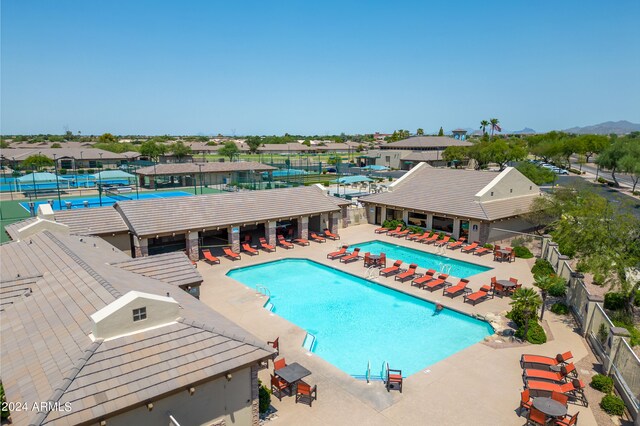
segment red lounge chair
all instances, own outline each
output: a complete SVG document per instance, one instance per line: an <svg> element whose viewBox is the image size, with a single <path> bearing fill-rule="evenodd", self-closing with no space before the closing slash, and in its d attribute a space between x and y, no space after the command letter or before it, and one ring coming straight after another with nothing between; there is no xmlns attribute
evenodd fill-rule
<svg viewBox="0 0 640 426"><path fill-rule="evenodd" d="M334 240L339 240L340 238L341 237L337 234L333 234L330 230L326 229L325 228L324 235L325 237Z"/></svg>
<svg viewBox="0 0 640 426"><path fill-rule="evenodd" d="M295 246L291 243L285 240L284 236L282 235L278 235L277 238L277 242L280 246L285 248L286 249L293 249L294 247Z"/></svg>
<svg viewBox="0 0 640 426"><path fill-rule="evenodd" d="M478 255L478 256L486 254L491 253L491 250L487 248L483 247L479 247L474 251L473 252L474 255Z"/></svg>
<svg viewBox="0 0 640 426"><path fill-rule="evenodd" d="M409 234L410 230L408 228L404 230L393 234L394 237L398 238L405 237Z"/></svg>
<svg viewBox="0 0 640 426"><path fill-rule="evenodd" d="M398 273L403 262L401 260L397 260L391 267L385 268L379 271L379 275L387 277L387 276Z"/></svg>
<svg viewBox="0 0 640 426"><path fill-rule="evenodd" d="M250 247L250 245L246 243L243 243L242 245L242 249L246 252L251 255L259 255L259 251L254 249L255 248Z"/></svg>
<svg viewBox="0 0 640 426"><path fill-rule="evenodd" d="M212 264L218 264L220 263L220 259L212 255L209 249L203 249L202 252L206 262Z"/></svg>
<svg viewBox="0 0 640 426"><path fill-rule="evenodd" d="M481 289L476 292L469 294L465 294L464 297L463 303L468 302L466 301L471 301L474 306L477 302L482 301L488 298L489 296L489 292L492 288L489 286L483 286ZM493 298L493 294L491 294L491 298Z"/></svg>
<svg viewBox="0 0 640 426"><path fill-rule="evenodd" d="M347 263L358 260L360 258L359 254L360 248L355 248L351 253L347 255L340 258L340 262L345 263Z"/></svg>
<svg viewBox="0 0 640 426"><path fill-rule="evenodd" d="M434 245L437 246L442 246L446 245L449 241L450 240L450 236L444 236L444 238L442 240L436 241Z"/></svg>
<svg viewBox="0 0 640 426"><path fill-rule="evenodd" d="M232 260L239 260L241 259L241 255L232 251L231 248L227 247L224 247L223 250L225 257L226 257Z"/></svg>
<svg viewBox="0 0 640 426"><path fill-rule="evenodd" d="M389 229L384 227L376 228L374 232L377 234L385 233L389 232Z"/></svg>
<svg viewBox="0 0 640 426"><path fill-rule="evenodd" d="M422 236L424 234L418 233L412 233L408 235L407 235L406 239L409 240L413 241L416 240Z"/></svg>
<svg viewBox="0 0 640 426"><path fill-rule="evenodd" d="M319 243L323 243L327 241L326 240L324 237L319 236L313 232L310 233L310 238L314 241Z"/></svg>
<svg viewBox="0 0 640 426"><path fill-rule="evenodd" d="M386 387L387 391L397 386L402 394L402 387L403 383L402 370L391 369L387 368Z"/></svg>
<svg viewBox="0 0 640 426"><path fill-rule="evenodd" d="M548 367L557 365L566 364L568 360L573 358L572 352L568 351L562 354L557 354L555 358L551 357L541 356L529 354L522 354L520 363L522 368L525 368L525 364L533 364L546 366Z"/></svg>
<svg viewBox="0 0 640 426"><path fill-rule="evenodd" d="M426 232L420 236L414 239L414 241L422 243L425 240L429 238L430 232L426 231L428 232Z"/></svg>
<svg viewBox="0 0 640 426"><path fill-rule="evenodd" d="M576 412L573 416L569 415L567 415L561 419L556 420L555 426L572 426L577 424L577 423L579 412Z"/></svg>
<svg viewBox="0 0 640 426"><path fill-rule="evenodd" d="M439 234L435 234L429 238L420 241L424 244L429 244L434 243L438 240L439 236Z"/></svg>
<svg viewBox="0 0 640 426"><path fill-rule="evenodd" d="M293 242L301 246L309 246L310 244L311 243L307 240L302 238L297 238L293 240Z"/></svg>
<svg viewBox="0 0 640 426"><path fill-rule="evenodd" d="M263 237L259 238L259 242L262 249L268 252L274 252L276 251L276 247L272 245L268 244L268 243L265 238L261 238Z"/></svg>
<svg viewBox="0 0 640 426"><path fill-rule="evenodd" d="M275 395L281 401L282 396L287 389L289 388L290 384L278 377L271 375L271 393Z"/></svg>
<svg viewBox="0 0 640 426"><path fill-rule="evenodd" d="M468 245L462 248L461 251L467 253L471 252L477 248L478 247L478 243L474 243Z"/></svg>
<svg viewBox="0 0 640 426"><path fill-rule="evenodd" d="M296 391L295 403L301 402L304 403L308 403L311 408L313 400L317 400L317 384L312 387L304 381L297 382Z"/></svg>
<svg viewBox="0 0 640 426"><path fill-rule="evenodd" d="M427 289L432 292L434 290L441 286L443 286L447 284L446 278L447 279L448 278L448 274L440 274L437 279L432 280L428 282L424 285L424 288Z"/></svg>
<svg viewBox="0 0 640 426"><path fill-rule="evenodd" d="M452 297L452 298L456 296L464 291L469 281L465 279L461 279L458 284L443 289L443 295L446 295Z"/></svg>
<svg viewBox="0 0 640 426"><path fill-rule="evenodd" d="M410 264L410 265L407 271L401 273L395 276L395 280L397 281L404 282L405 280L414 278L417 275L416 270L418 266L416 265L418 264Z"/></svg>
<svg viewBox="0 0 640 426"><path fill-rule="evenodd" d="M561 384L540 381L530 380L526 382L526 386L530 391L530 392L536 396L544 395L546 396L551 395L553 391L561 393L569 397L569 400L582 402L585 407L589 405L584 394L584 383L578 379L574 379L572 382Z"/></svg>
<svg viewBox="0 0 640 426"><path fill-rule="evenodd" d="M449 249L454 250L462 246L462 245L466 239L464 238L465 237L461 238L457 241L449 244L448 247Z"/></svg>
<svg viewBox="0 0 640 426"><path fill-rule="evenodd" d="M427 274L426 274L422 276L414 279L411 284L412 286L414 285L418 287L419 288L421 288L425 286L427 282L434 280L434 276Z"/></svg>
<svg viewBox="0 0 640 426"><path fill-rule="evenodd" d="M327 254L327 259L332 259L332 260L337 258L340 257L347 255L347 253L346 251L348 247L348 245L343 245L340 249L340 250Z"/></svg>
<svg viewBox="0 0 640 426"><path fill-rule="evenodd" d="M530 380L530 379L548 381L552 382L565 383L569 380L573 378L577 378L577 371L573 363L570 363L565 366L562 366L560 372L550 371L546 370L530 369L523 369L523 381Z"/></svg>
<svg viewBox="0 0 640 426"><path fill-rule="evenodd" d="M389 231L388 230L387 235L392 236L396 233L401 232L402 228L402 225L400 225L394 230Z"/></svg>

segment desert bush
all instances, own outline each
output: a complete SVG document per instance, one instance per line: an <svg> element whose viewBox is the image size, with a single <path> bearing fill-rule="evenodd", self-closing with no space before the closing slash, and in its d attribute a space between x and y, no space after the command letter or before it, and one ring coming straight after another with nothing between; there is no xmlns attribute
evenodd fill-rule
<svg viewBox="0 0 640 426"><path fill-rule="evenodd" d="M612 378L601 374L597 374L592 377L592 379L589 385L593 388L604 393L608 394L612 392L614 384Z"/></svg>
<svg viewBox="0 0 640 426"><path fill-rule="evenodd" d="M550 311L556 314L561 315L567 315L569 312L569 307L565 304L561 302L556 302L558 303L555 303L551 306Z"/></svg>
<svg viewBox="0 0 640 426"><path fill-rule="evenodd" d="M600 407L606 412L611 415L615 415L620 416L624 414L625 406L623 400L615 395L609 394L610 395L605 395L602 399L600 403Z"/></svg>
<svg viewBox="0 0 640 426"><path fill-rule="evenodd" d="M544 259L537 259L534 265L531 270L533 275L540 275L542 276L554 274L555 272L550 262Z"/></svg>
<svg viewBox="0 0 640 426"><path fill-rule="evenodd" d="M533 257L533 255L529 249L525 247L519 246L514 246L513 249L515 253L515 256L519 258L528 259Z"/></svg>

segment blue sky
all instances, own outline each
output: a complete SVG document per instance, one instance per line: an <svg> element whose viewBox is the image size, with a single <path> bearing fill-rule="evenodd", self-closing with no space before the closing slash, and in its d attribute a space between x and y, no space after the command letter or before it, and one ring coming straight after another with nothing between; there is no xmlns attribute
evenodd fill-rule
<svg viewBox="0 0 640 426"><path fill-rule="evenodd" d="M478 127L480 120L498 116L505 129L517 130L526 126L542 131L623 119L640 123L640 1L634 0L609 2L593 1L392 1L385 2L327 1L317 2L267 1L65 1L1 0L1 133L62 133L65 128L88 135L109 132L117 134L320 134L381 132L422 127L428 132L459 127Z"/></svg>

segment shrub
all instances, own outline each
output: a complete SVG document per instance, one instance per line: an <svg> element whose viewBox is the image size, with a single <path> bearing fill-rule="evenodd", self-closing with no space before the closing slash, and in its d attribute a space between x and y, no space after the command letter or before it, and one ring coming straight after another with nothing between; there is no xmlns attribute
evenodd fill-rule
<svg viewBox="0 0 640 426"><path fill-rule="evenodd" d="M95 170L93 169L87 169L86 173L89 174L94 174L95 172Z"/></svg>
<svg viewBox="0 0 640 426"><path fill-rule="evenodd" d="M556 302L558 303L555 303L551 306L550 311L556 314L561 315L567 315L569 312L569 307L565 304L561 302Z"/></svg>
<svg viewBox="0 0 640 426"><path fill-rule="evenodd" d="M493 250L494 246L491 244L488 243L484 245L484 247L490 250Z"/></svg>
<svg viewBox="0 0 640 426"><path fill-rule="evenodd" d="M262 414L268 411L270 405L271 397L271 393L269 389L264 385L260 383L259 392L259 412Z"/></svg>
<svg viewBox="0 0 640 426"><path fill-rule="evenodd" d="M598 177L597 181L602 184L608 183L607 182L607 180L601 177Z"/></svg>
<svg viewBox="0 0 640 426"><path fill-rule="evenodd" d="M1 409L1 413L0 417L3 419L7 419L10 415L10 413L5 404L6 400L5 399L5 395L2 383L0 383L0 397Z"/></svg>
<svg viewBox="0 0 640 426"><path fill-rule="evenodd" d="M553 297L561 297L565 296L566 292L566 281L562 278L557 276L553 283L547 290L549 295Z"/></svg>
<svg viewBox="0 0 640 426"><path fill-rule="evenodd" d="M59 169L59 171L58 171L60 175L66 175L67 173L67 169Z"/></svg>
<svg viewBox="0 0 640 426"><path fill-rule="evenodd" d="M514 246L523 246L525 242L524 238L520 237L516 237L511 241L511 245Z"/></svg>
<svg viewBox="0 0 640 426"><path fill-rule="evenodd" d="M533 275L538 275L543 276L548 275L555 274L553 267L550 262L544 259L537 259L534 265L531 270Z"/></svg>
<svg viewBox="0 0 640 426"><path fill-rule="evenodd" d="M624 414L625 407L624 403L622 399L614 395L609 394L604 396L600 402L600 406L603 410L609 414L614 415L620 416Z"/></svg>
<svg viewBox="0 0 640 426"><path fill-rule="evenodd" d="M385 220L382 227L390 229L394 229L398 226L402 226L402 230L406 227L405 223L401 220Z"/></svg>
<svg viewBox="0 0 640 426"><path fill-rule="evenodd" d="M592 377L592 379L589 385L593 388L604 393L608 394L612 392L614 384L612 378L601 374L597 374Z"/></svg>
<svg viewBox="0 0 640 426"><path fill-rule="evenodd" d="M541 344L546 343L547 339L546 333L540 324L533 318L529 322L529 328L528 326L527 336L526 340L533 344ZM516 337L523 339L525 326L523 325L518 328L515 334Z"/></svg>
<svg viewBox="0 0 640 426"><path fill-rule="evenodd" d="M410 233L418 234L422 235L425 231L421 228L417 226L409 226Z"/></svg>
<svg viewBox="0 0 640 426"><path fill-rule="evenodd" d="M85 170L84 169L80 169L75 172L79 175L83 175L85 172Z"/></svg>
<svg viewBox="0 0 640 426"><path fill-rule="evenodd" d="M528 259L533 257L533 255L528 248L521 246L514 246L513 249L515 253L515 256L519 258Z"/></svg>
<svg viewBox="0 0 640 426"><path fill-rule="evenodd" d="M604 308L610 310L614 310L612 311L624 309L627 301L627 297L622 293L613 292L605 293L604 302Z"/></svg>

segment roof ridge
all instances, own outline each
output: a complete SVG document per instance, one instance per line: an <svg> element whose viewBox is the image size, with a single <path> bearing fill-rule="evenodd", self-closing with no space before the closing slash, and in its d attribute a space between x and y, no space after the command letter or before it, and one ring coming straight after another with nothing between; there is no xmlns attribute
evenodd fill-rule
<svg viewBox="0 0 640 426"><path fill-rule="evenodd" d="M181 316L177 321L183 324L206 331L213 333L216 333L220 335L241 343L245 343L258 348L266 350L270 352L272 351L268 346L264 346L254 339L250 338L246 336L241 337L234 334L230 335L217 329L213 326L207 326L206 324L197 322L194 320L189 320Z"/></svg>
<svg viewBox="0 0 640 426"><path fill-rule="evenodd" d="M53 393L47 401L47 410L38 412L35 418L30 424L39 425L43 424L53 408L55 408L56 403L59 401L73 382L80 372L100 346L103 340L99 339L95 341L87 348L69 371L71 374L68 376L63 378L59 385L53 387Z"/></svg>
<svg viewBox="0 0 640 426"><path fill-rule="evenodd" d="M46 235L57 245L83 269L108 291L110 294L116 298L122 297L122 294L116 289L103 277L97 272L88 264L83 260L61 241L56 237L49 231L44 231L45 236Z"/></svg>

